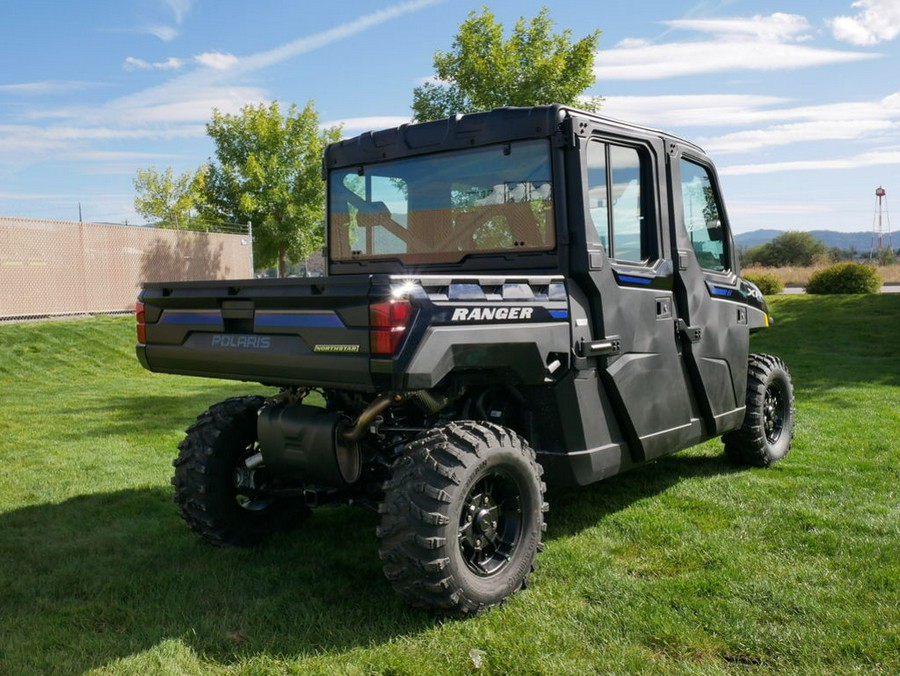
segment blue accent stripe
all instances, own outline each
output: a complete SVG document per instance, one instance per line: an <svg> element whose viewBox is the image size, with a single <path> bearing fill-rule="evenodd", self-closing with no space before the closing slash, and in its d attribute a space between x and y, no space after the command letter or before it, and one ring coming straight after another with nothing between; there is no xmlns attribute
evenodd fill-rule
<svg viewBox="0 0 900 676"><path fill-rule="evenodd" d="M335 313L327 313L256 313L255 318L255 326L262 327L303 328L341 328L345 325Z"/></svg>
<svg viewBox="0 0 900 676"><path fill-rule="evenodd" d="M160 324L191 325L221 325L222 321L220 313L216 311L210 312L182 312L168 310L170 311L164 311L159 321Z"/></svg>
<svg viewBox="0 0 900 676"><path fill-rule="evenodd" d="M628 284L632 284L649 285L654 281L650 278L646 278L637 276L627 275L616 275L619 281Z"/></svg>
<svg viewBox="0 0 900 676"><path fill-rule="evenodd" d="M721 287L713 286L711 289L713 295L725 297L729 297L733 295L733 290L731 289Z"/></svg>
<svg viewBox="0 0 900 676"><path fill-rule="evenodd" d="M549 313L554 319L568 319L570 313L566 310L550 310Z"/></svg>

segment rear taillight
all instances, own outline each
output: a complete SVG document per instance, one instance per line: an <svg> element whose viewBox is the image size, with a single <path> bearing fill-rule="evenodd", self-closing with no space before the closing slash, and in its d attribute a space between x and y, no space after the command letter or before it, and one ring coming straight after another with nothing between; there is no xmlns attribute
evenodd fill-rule
<svg viewBox="0 0 900 676"><path fill-rule="evenodd" d="M146 322L145 307L144 303L138 301L135 306L135 317L137 325L137 340L139 344L146 344Z"/></svg>
<svg viewBox="0 0 900 676"><path fill-rule="evenodd" d="M377 356L391 356L396 353L410 324L413 312L411 303L407 300L393 300L370 305L370 354Z"/></svg>

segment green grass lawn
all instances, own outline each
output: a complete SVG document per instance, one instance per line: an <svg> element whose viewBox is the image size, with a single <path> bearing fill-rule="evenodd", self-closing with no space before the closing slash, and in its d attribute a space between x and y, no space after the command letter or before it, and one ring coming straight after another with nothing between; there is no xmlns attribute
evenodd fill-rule
<svg viewBox="0 0 900 676"><path fill-rule="evenodd" d="M257 550L217 549L199 540L182 523L171 500L170 463L185 426L208 405L233 394L263 391L259 386L150 374L134 358L132 321L124 317L0 326L0 674L59 673L417 674L748 673L900 674L900 295L864 297L778 297L772 302L776 326L754 338L754 349L779 354L793 371L799 419L794 450L770 470L737 469L722 461L719 442L711 442L586 489L552 493L547 544L529 588L500 608L468 621L441 621L405 607L382 576L375 535L376 515L350 508L319 509L303 527Z"/></svg>

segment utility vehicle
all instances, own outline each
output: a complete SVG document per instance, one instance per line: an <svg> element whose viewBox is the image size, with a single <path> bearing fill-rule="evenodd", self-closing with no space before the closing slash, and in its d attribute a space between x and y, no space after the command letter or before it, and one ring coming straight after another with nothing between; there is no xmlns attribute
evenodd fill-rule
<svg viewBox="0 0 900 676"><path fill-rule="evenodd" d="M270 396L242 396L213 405L188 429L175 464L175 499L186 522L204 538L219 545L256 545L324 503L350 503L377 510L379 550L386 576L407 603L443 614L463 617L499 603L526 584L545 532L545 481L572 486L589 484L719 435L729 458L765 467L787 454L793 436L793 394L789 372L778 357L749 353L750 334L771 325L765 301L756 286L742 279L714 166L700 148L674 136L558 105L496 110L362 134L326 147L323 167L327 188L327 276L321 278L208 282L147 283L137 303L138 358L151 371L258 382L274 388Z"/></svg>

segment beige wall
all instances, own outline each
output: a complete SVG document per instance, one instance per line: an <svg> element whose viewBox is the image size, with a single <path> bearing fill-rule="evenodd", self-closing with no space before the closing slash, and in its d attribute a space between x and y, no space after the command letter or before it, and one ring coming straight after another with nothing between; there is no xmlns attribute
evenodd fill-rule
<svg viewBox="0 0 900 676"><path fill-rule="evenodd" d="M249 235L177 231L145 227L11 218L0 217L0 318L41 316L59 314L123 311L132 309L141 283L145 281L240 279L252 277L251 245Z"/></svg>

